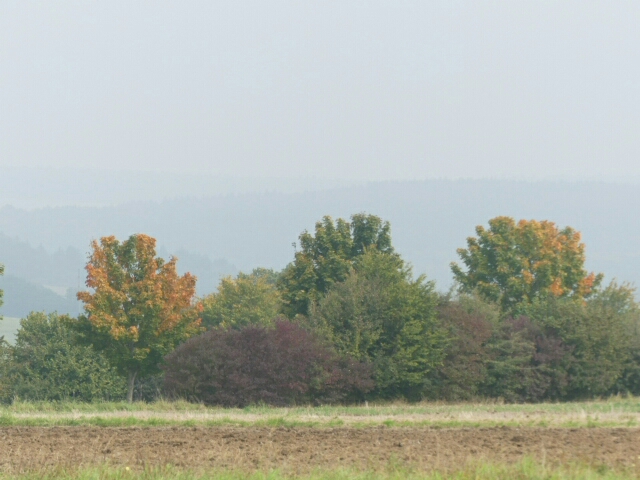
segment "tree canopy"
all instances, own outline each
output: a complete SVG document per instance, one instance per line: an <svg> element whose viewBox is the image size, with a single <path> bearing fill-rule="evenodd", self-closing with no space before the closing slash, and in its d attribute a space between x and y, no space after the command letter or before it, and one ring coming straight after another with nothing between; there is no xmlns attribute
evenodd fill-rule
<svg viewBox="0 0 640 480"><path fill-rule="evenodd" d="M226 277L221 280L218 291L205 297L202 302L204 308L201 315L203 325L208 328L220 327L225 328L240 328L247 325L271 325L279 312L280 304L280 296L275 284L275 274L272 270L262 269L256 269L250 274L240 273L236 278Z"/></svg>
<svg viewBox="0 0 640 480"><path fill-rule="evenodd" d="M120 243L113 235L92 243L92 252L86 267L87 273L86 285L92 290L78 293L78 299L84 302L86 314L79 317L77 325L85 340L104 353L117 370L128 377L128 400L131 401L136 378L160 372L159 366L164 356L173 350L178 343L201 330L199 313L193 304L196 278L188 273L179 277L176 268L177 258L172 258L167 262L156 256L156 240L144 234L137 234Z"/></svg>
<svg viewBox="0 0 640 480"><path fill-rule="evenodd" d="M65 400L84 401L107 400L118 400L123 398L126 391L126 383L101 353L95 351L92 346L77 344L74 331L69 326L73 321L70 317L53 313L33 312L21 321L21 327L17 334L15 346L6 347L5 372L6 379L4 392L0 378L0 398L9 401L14 398L61 401Z"/></svg>
<svg viewBox="0 0 640 480"><path fill-rule="evenodd" d="M587 273L584 267L585 257L585 245L581 241L580 233L569 227L559 229L552 221L520 220L517 224L513 218L503 216L490 219L488 230L481 226L476 227L477 237L468 237L466 247L457 250L466 270L454 262L451 266L454 276L462 291L470 292L475 290L488 300L498 302L506 312L521 303L527 303L540 296L569 297L585 298L591 295L602 281L602 274Z"/></svg>
<svg viewBox="0 0 640 480"><path fill-rule="evenodd" d="M330 216L326 216L315 225L315 235L305 231L299 237L300 250L296 252L294 261L286 267L280 277L278 285L282 295L284 313L291 317L297 314L307 315L310 305L319 300L333 285L346 279L355 259L371 248L387 254L395 255L391 242L390 224L374 215L361 213L351 216L350 222L340 218L335 222Z"/></svg>
<svg viewBox="0 0 640 480"><path fill-rule="evenodd" d="M427 374L442 360L446 337L437 318L437 306L438 298L432 282L427 282L423 276L413 279L411 271L399 257L386 254L374 249L368 251L359 257L344 281L334 284L318 305L313 307L309 320L314 328L324 334L340 353L373 364L376 387L374 394L389 398L400 395L410 399L421 398L425 391Z"/></svg>

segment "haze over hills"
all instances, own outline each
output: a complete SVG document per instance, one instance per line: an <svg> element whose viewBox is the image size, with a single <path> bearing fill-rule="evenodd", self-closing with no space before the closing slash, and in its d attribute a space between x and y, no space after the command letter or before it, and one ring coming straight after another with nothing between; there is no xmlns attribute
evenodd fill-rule
<svg viewBox="0 0 640 480"><path fill-rule="evenodd" d="M276 192L288 193L321 190L364 183L346 179L343 180L311 177L299 178L288 178L217 175L201 173L152 171L146 170L107 170L91 168L36 168L0 166L0 175L3 185L0 205L10 205L28 209L63 206L112 206L135 201L160 201L188 197L266 192Z"/></svg>
<svg viewBox="0 0 640 480"><path fill-rule="evenodd" d="M520 182L504 180L428 180L371 183L342 188L300 192L257 192L155 201L135 201L113 206L72 206L29 209L6 206L0 208L0 255L9 275L40 285L77 290L79 273L81 287L84 279L83 267L91 240L104 235L114 235L122 239L141 231L157 238L161 256L178 255L180 271L190 271L200 278L199 295L213 291L221 275L247 271L259 266L280 269L292 260L297 236L305 229L311 229L322 216L344 217L363 211L378 215L391 222L394 246L414 267L414 271L436 280L439 290L446 290L451 284L450 262L457 260L456 249L465 246L466 237L474 234L474 227L498 215L551 220L562 226L569 225L582 232L587 248L587 268L604 273L607 278L640 283L640 226L628 213L640 210L640 190L637 185L588 182Z"/></svg>

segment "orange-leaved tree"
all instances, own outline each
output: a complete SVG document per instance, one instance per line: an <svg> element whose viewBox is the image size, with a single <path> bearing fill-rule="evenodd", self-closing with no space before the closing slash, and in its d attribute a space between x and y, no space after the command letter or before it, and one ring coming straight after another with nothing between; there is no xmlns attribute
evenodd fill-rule
<svg viewBox="0 0 640 480"><path fill-rule="evenodd" d="M90 291L79 292L76 297L84 303L85 315L79 316L77 326L83 340L103 352L120 373L128 378L128 402L132 401L136 379L159 372L159 368L164 356L173 350L178 343L201 331L198 305L194 305L196 277L188 273L179 277L176 268L177 259L173 257L167 262L156 256L156 240L144 234L137 234L120 243L113 235L92 242L92 251L86 266L87 274L86 284Z"/></svg>
<svg viewBox="0 0 640 480"><path fill-rule="evenodd" d="M518 304L531 302L536 297L545 296L585 298L592 294L602 280L602 274L589 273L584 269L585 255L580 233L570 227L560 229L551 221L521 220L516 223L512 217L501 216L489 220L489 230L481 226L476 227L477 237L468 237L466 249L462 248L457 250L466 270L455 263L450 264L455 278L462 291L475 291L484 297L501 305L504 311L512 311Z"/></svg>

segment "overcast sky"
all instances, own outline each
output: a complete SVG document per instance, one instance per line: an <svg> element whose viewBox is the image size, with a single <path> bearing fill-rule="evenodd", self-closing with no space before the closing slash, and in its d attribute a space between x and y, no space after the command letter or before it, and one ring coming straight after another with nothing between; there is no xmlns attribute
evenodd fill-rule
<svg viewBox="0 0 640 480"><path fill-rule="evenodd" d="M364 180L475 177L640 179L640 1L386 1L311 0L177 1L46 1L0 0L0 165L171 170L240 176L347 178Z"/></svg>

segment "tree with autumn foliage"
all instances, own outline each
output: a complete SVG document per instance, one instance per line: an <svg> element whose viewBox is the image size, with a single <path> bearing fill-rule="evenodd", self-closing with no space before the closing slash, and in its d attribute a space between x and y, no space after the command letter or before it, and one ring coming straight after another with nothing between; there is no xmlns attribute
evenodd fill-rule
<svg viewBox="0 0 640 480"><path fill-rule="evenodd" d="M85 313L78 318L77 326L83 340L105 354L113 366L128 379L128 402L132 401L136 379L160 372L159 366L164 356L171 352L180 342L201 331L199 309L194 305L196 278L188 273L179 277L176 268L177 259L173 257L167 262L156 256L156 239L143 234L137 234L120 243L114 236L104 237L92 243L92 250L86 267L87 273L86 284L90 291L79 292L76 297L84 303Z"/></svg>
<svg viewBox="0 0 640 480"><path fill-rule="evenodd" d="M602 274L589 273L584 269L585 255L585 245L581 241L581 234L570 227L560 229L551 221L521 220L517 223L512 217L500 216L490 220L488 230L482 226L476 227L477 237L468 237L466 247L457 250L466 270L455 262L450 265L461 291L469 292L475 291L488 300L499 303L505 312L510 312L519 305L543 296L582 298L591 296L602 281Z"/></svg>

